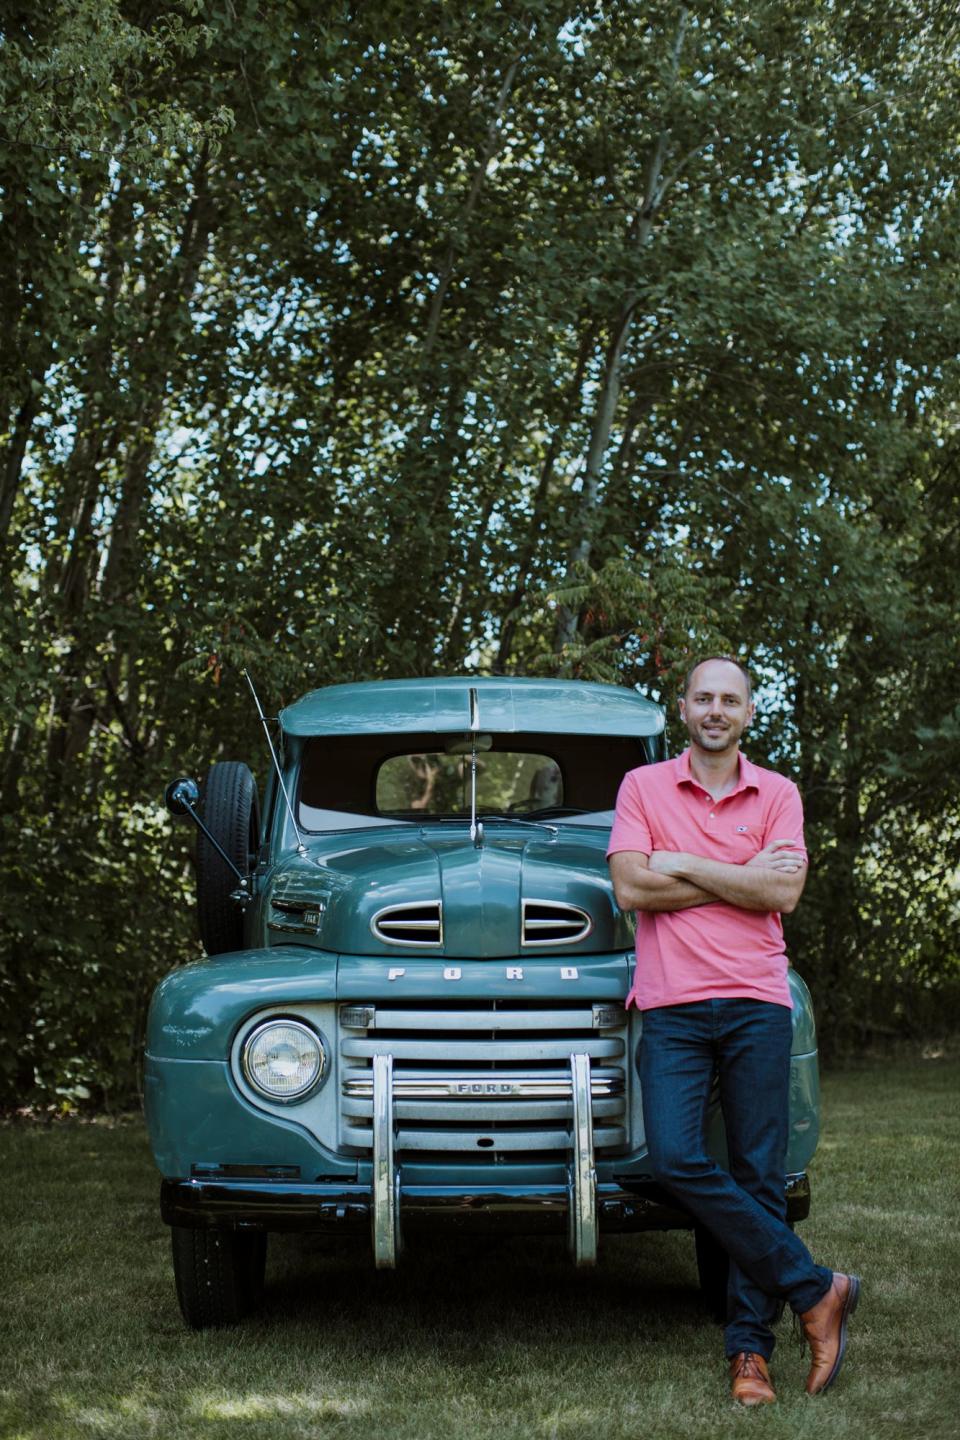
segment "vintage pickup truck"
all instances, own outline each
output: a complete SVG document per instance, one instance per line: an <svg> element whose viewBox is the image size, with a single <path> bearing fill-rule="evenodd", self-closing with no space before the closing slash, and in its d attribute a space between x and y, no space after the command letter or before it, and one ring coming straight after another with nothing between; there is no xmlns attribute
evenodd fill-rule
<svg viewBox="0 0 960 1440"><path fill-rule="evenodd" d="M593 1263L601 1233L696 1226L650 1181L634 1060L642 1016L623 1007L633 966L633 922L615 903L604 857L617 788L625 771L665 757L663 710L629 689L583 682L467 677L332 685L282 710L262 818L252 773L237 761L213 764L203 787L182 778L167 788L168 806L198 823L199 928L209 959L176 967L157 987L149 1018L145 1075L146 1113L161 1184L161 1215L172 1228L174 1270L182 1314L193 1328L235 1322L256 1305L262 1292L268 1231L367 1233L376 1266L394 1267L407 1238L444 1227L564 1235L577 1264ZM791 969L794 1035L786 1190L791 1221L809 1209L808 1165L818 1136L818 1069L811 999ZM698 1230L700 1281L716 1306L723 1283L723 1254ZM724 1157L722 1121L715 1105L711 1144Z"/></svg>

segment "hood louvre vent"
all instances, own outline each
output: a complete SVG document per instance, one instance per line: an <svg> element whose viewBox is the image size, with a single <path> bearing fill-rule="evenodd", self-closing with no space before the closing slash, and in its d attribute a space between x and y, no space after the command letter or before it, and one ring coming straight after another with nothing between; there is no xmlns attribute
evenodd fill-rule
<svg viewBox="0 0 960 1440"><path fill-rule="evenodd" d="M408 947L438 947L442 945L442 906L440 901L412 903L389 907L378 912L371 921L370 928L375 937L386 944Z"/></svg>
<svg viewBox="0 0 960 1440"><path fill-rule="evenodd" d="M526 947L537 946L552 946L574 944L587 938L592 931L593 923L589 914L578 907L565 903L533 899L523 900L522 911L522 945Z"/></svg>

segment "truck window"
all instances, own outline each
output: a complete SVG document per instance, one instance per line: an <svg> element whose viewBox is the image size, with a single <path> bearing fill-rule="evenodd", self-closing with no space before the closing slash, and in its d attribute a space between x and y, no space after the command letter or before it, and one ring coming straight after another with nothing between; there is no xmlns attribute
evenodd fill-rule
<svg viewBox="0 0 960 1440"><path fill-rule="evenodd" d="M469 813L471 794L471 762L469 756L430 752L389 757L379 768L376 783L376 806L379 813L403 817L410 815L452 815ZM477 759L477 806L479 811L521 813L563 804L563 780L559 765L549 755L500 751L480 754Z"/></svg>
<svg viewBox="0 0 960 1440"><path fill-rule="evenodd" d="M470 815L470 758L459 746L454 751L451 736L426 733L401 735L316 736L305 742L296 800L299 822L305 831L345 830L387 823L417 823L429 818ZM528 818L544 817L609 827L619 785L626 771L645 763L647 758L640 738L615 736L496 733L485 738L489 745L478 754L478 812Z"/></svg>

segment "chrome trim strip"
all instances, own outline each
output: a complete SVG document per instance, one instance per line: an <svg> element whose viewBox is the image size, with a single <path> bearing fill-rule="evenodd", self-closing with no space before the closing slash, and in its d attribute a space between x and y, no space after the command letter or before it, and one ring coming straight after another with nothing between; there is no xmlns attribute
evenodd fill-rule
<svg viewBox="0 0 960 1440"><path fill-rule="evenodd" d="M624 1029L627 1022L622 1004L584 1006L577 1008L547 1008L551 1002L545 1000L543 1009L506 1009L489 1007L473 1010L412 1008L397 1008L386 1002L369 1007L373 1013L373 1022L363 1027L350 1026L346 1028L393 1032L420 1031L436 1033L439 1019L442 1023L442 1031L452 1037L455 1032L479 1032L501 1036L511 1032L520 1032L521 1036L537 1031L561 1032ZM570 1053L568 1049L563 1056L565 1062Z"/></svg>
<svg viewBox="0 0 960 1440"><path fill-rule="evenodd" d="M502 1120L539 1131L549 1126L570 1127L572 1112L571 1098L555 1099L470 1096L434 1098L402 1099L394 1096L395 1137L402 1126L425 1127L438 1125L451 1131L468 1128L499 1127ZM624 1126L627 1117L625 1095L592 1098L595 1144L599 1149L599 1127ZM372 1117L372 1099L340 1097L342 1123L348 1126L370 1126ZM569 1141L561 1139L558 1147L561 1151L569 1148Z"/></svg>
<svg viewBox="0 0 960 1440"><path fill-rule="evenodd" d="M377 1055L373 1063L373 1132L372 1241L376 1268L395 1268L399 1247L399 1208L397 1202L399 1175L394 1162L393 1097L393 1060L391 1055Z"/></svg>
<svg viewBox="0 0 960 1440"><path fill-rule="evenodd" d="M598 1033L589 1037L553 1036L543 1039L533 1037L526 1039L514 1034L495 1040L487 1040L480 1034L466 1038L421 1040L416 1038L381 1037L376 1031L367 1036L343 1035L340 1050L342 1059L353 1061L388 1052L398 1061L420 1064L434 1061L447 1062L452 1066L490 1061L503 1063L513 1061L521 1064L544 1061L569 1062L571 1039L596 1060L615 1061L624 1056L627 1047L624 1037L616 1032Z"/></svg>
<svg viewBox="0 0 960 1440"><path fill-rule="evenodd" d="M318 934L320 929L319 923L309 923L303 920L299 921L289 920L285 921L269 920L267 924L269 930L278 932L314 935Z"/></svg>
<svg viewBox="0 0 960 1440"><path fill-rule="evenodd" d="M571 1143L569 1121L557 1121L556 1128L548 1129L535 1125L528 1129L493 1130L475 1122L462 1128L446 1125L442 1128L429 1129L415 1128L416 1122L411 1122L410 1127L398 1126L394 1136L395 1152L406 1151L467 1154L485 1151L491 1153L532 1154L536 1152L555 1152L559 1155L569 1155ZM357 1119L353 1124L343 1122L340 1135L343 1143L355 1148L370 1150L372 1144L370 1126ZM594 1129L594 1142L597 1147L608 1149L622 1149L628 1140L625 1125L604 1125Z"/></svg>
<svg viewBox="0 0 960 1440"><path fill-rule="evenodd" d="M590 1059L587 1054L572 1054L570 1060L573 1097L573 1157L570 1202L570 1233L571 1251L578 1267L595 1265L597 1256L598 1220L596 1197L597 1176L594 1159L594 1143L591 1102Z"/></svg>
<svg viewBox="0 0 960 1440"><path fill-rule="evenodd" d="M381 923L388 924L391 928L401 930L436 929L439 921L429 920L405 920L389 919Z"/></svg>
<svg viewBox="0 0 960 1440"><path fill-rule="evenodd" d="M313 911L324 912L326 908L326 896L313 899L302 895L295 895L291 897L285 894L274 894L271 898L270 903L273 908L285 913L301 914L307 911Z"/></svg>
<svg viewBox="0 0 960 1440"><path fill-rule="evenodd" d="M574 1093L572 1077L512 1076L487 1072L483 1074L461 1074L454 1077L418 1078L398 1076L393 1079L393 1099L456 1100L492 1100L524 1098L570 1100ZM606 1098L624 1095L626 1087L623 1074L615 1076L590 1076L590 1093L593 1098ZM370 1099L374 1092L374 1079L369 1074L344 1079L341 1093L347 1098Z"/></svg>

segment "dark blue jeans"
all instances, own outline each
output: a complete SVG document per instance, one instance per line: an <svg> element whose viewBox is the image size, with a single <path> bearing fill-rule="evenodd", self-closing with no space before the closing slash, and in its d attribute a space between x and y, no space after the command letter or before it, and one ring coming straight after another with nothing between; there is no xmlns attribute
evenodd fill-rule
<svg viewBox="0 0 960 1440"><path fill-rule="evenodd" d="M644 1011L638 1061L647 1143L654 1177L720 1242L731 1258L725 1347L728 1357L745 1350L770 1358L775 1344L772 1326L781 1299L801 1314L816 1304L831 1286L831 1271L817 1265L785 1220L785 1166L788 1132L791 1013L785 1006L755 1000L722 998ZM707 1153L706 1137L708 1102L714 1075L719 1077L720 1100L728 1143L729 1171L720 1167Z"/></svg>

